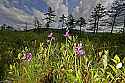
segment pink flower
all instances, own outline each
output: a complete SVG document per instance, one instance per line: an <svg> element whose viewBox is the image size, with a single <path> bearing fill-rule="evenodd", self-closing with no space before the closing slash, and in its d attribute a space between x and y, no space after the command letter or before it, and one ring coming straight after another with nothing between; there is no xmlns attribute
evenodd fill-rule
<svg viewBox="0 0 125 83"><path fill-rule="evenodd" d="M82 48L82 43L77 43L79 44L75 44L75 51L76 55L80 56L85 55L85 52Z"/></svg>
<svg viewBox="0 0 125 83"><path fill-rule="evenodd" d="M54 38L52 31L50 34L49 32L47 43L48 43L55 40L55 36Z"/></svg>
<svg viewBox="0 0 125 83"><path fill-rule="evenodd" d="M26 53L26 57L27 61L31 61L32 57L32 53Z"/></svg>
<svg viewBox="0 0 125 83"><path fill-rule="evenodd" d="M53 36L53 33L52 32L47 36L50 38L54 37Z"/></svg>
<svg viewBox="0 0 125 83"><path fill-rule="evenodd" d="M24 60L31 61L32 59L32 53L25 53L22 58Z"/></svg>
<svg viewBox="0 0 125 83"><path fill-rule="evenodd" d="M64 37L69 37L69 32L67 32L69 31L65 32Z"/></svg>
<svg viewBox="0 0 125 83"><path fill-rule="evenodd" d="M82 50L76 50L76 54L79 56L85 55L85 51L81 49Z"/></svg>

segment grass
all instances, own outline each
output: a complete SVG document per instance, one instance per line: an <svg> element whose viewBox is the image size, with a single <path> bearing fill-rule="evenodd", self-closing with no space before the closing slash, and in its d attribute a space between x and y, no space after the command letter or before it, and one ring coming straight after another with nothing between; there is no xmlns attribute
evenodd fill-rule
<svg viewBox="0 0 125 83"><path fill-rule="evenodd" d="M101 82L105 83L109 82L110 83L124 83L125 81L125 73L124 75L125 70L124 63L125 59L124 58L125 54L124 53L125 51L124 34L119 34L101 33L95 34L95 35L91 33L83 33L80 35L77 33L73 31L71 37L66 39L63 35L64 32L60 31L61 30L42 29L38 31L18 32L11 32L7 31L3 32L0 32L0 79L3 80L9 80L9 81L13 80L14 83L66 83L64 82L72 83L76 82L77 83L101 83ZM76 54L74 45L75 43L79 44L80 41L83 45L81 49L85 51L85 55L79 56ZM53 32L56 39L53 41L47 43L48 37L47 37L49 32ZM31 61L23 60L22 57L23 57L25 53L32 53L32 59ZM116 67L119 63L123 64L121 68Z"/></svg>

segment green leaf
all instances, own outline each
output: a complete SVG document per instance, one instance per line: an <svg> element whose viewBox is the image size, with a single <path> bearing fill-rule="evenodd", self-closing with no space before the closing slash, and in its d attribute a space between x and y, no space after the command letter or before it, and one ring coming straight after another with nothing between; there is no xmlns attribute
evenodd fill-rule
<svg viewBox="0 0 125 83"><path fill-rule="evenodd" d="M104 69L106 69L108 60L107 58L107 54L104 54L103 57L103 61Z"/></svg>
<svg viewBox="0 0 125 83"><path fill-rule="evenodd" d="M109 65L116 74L117 72L117 70L113 65Z"/></svg>
<svg viewBox="0 0 125 83"><path fill-rule="evenodd" d="M120 59L117 54L116 56L115 54L114 60L113 60L116 64L120 63Z"/></svg>
<svg viewBox="0 0 125 83"><path fill-rule="evenodd" d="M13 68L12 64L11 66L10 64L10 70L14 69Z"/></svg>
<svg viewBox="0 0 125 83"><path fill-rule="evenodd" d="M108 76L107 74L107 80L110 76L110 78L114 79L114 78L111 72L107 72Z"/></svg>
<svg viewBox="0 0 125 83"><path fill-rule="evenodd" d="M21 59L22 54L20 52L18 55L18 59Z"/></svg>
<svg viewBox="0 0 125 83"><path fill-rule="evenodd" d="M78 70L76 77L77 75L77 79L79 83L83 83L81 79L82 76L80 70Z"/></svg>

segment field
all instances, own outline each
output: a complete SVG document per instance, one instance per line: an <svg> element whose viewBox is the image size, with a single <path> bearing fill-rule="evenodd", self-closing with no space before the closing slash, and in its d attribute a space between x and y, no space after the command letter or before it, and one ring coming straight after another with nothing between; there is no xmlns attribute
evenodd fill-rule
<svg viewBox="0 0 125 83"><path fill-rule="evenodd" d="M125 50L125 34L123 33L96 33L98 34L88 33L82 32L81 35L77 32L73 31L69 33L65 34L65 32L60 30L48 29L41 29L41 30L22 32L1 31L0 34L0 78L1 82L5 82L20 83L125 83Z"/></svg>

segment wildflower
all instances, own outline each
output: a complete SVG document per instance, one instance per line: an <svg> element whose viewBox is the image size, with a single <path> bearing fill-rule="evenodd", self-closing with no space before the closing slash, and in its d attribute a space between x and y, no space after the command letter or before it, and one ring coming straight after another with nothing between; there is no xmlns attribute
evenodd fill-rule
<svg viewBox="0 0 125 83"><path fill-rule="evenodd" d="M75 42L74 46L75 44L75 53L79 56L85 55L85 52L82 48L82 43L76 44Z"/></svg>
<svg viewBox="0 0 125 83"><path fill-rule="evenodd" d="M118 63L116 66L117 69L120 69L122 67L122 63Z"/></svg>
<svg viewBox="0 0 125 83"><path fill-rule="evenodd" d="M25 53L23 57L21 58L28 61L31 61L32 57L32 53Z"/></svg>
<svg viewBox="0 0 125 83"><path fill-rule="evenodd" d="M48 36L47 44L48 43L52 41L55 40L55 37L53 37L53 33L51 32Z"/></svg>
<svg viewBox="0 0 125 83"><path fill-rule="evenodd" d="M53 37L53 33L51 32L48 36L48 38L52 38Z"/></svg>
<svg viewBox="0 0 125 83"><path fill-rule="evenodd" d="M69 37L69 31L67 31L66 33L65 31L64 37Z"/></svg>
<svg viewBox="0 0 125 83"><path fill-rule="evenodd" d="M80 56L85 55L85 51L83 49L77 48L76 47L75 51L78 56Z"/></svg>
<svg viewBox="0 0 125 83"><path fill-rule="evenodd" d="M28 61L31 61L32 57L32 53L28 53L26 54L27 56L26 57Z"/></svg>

